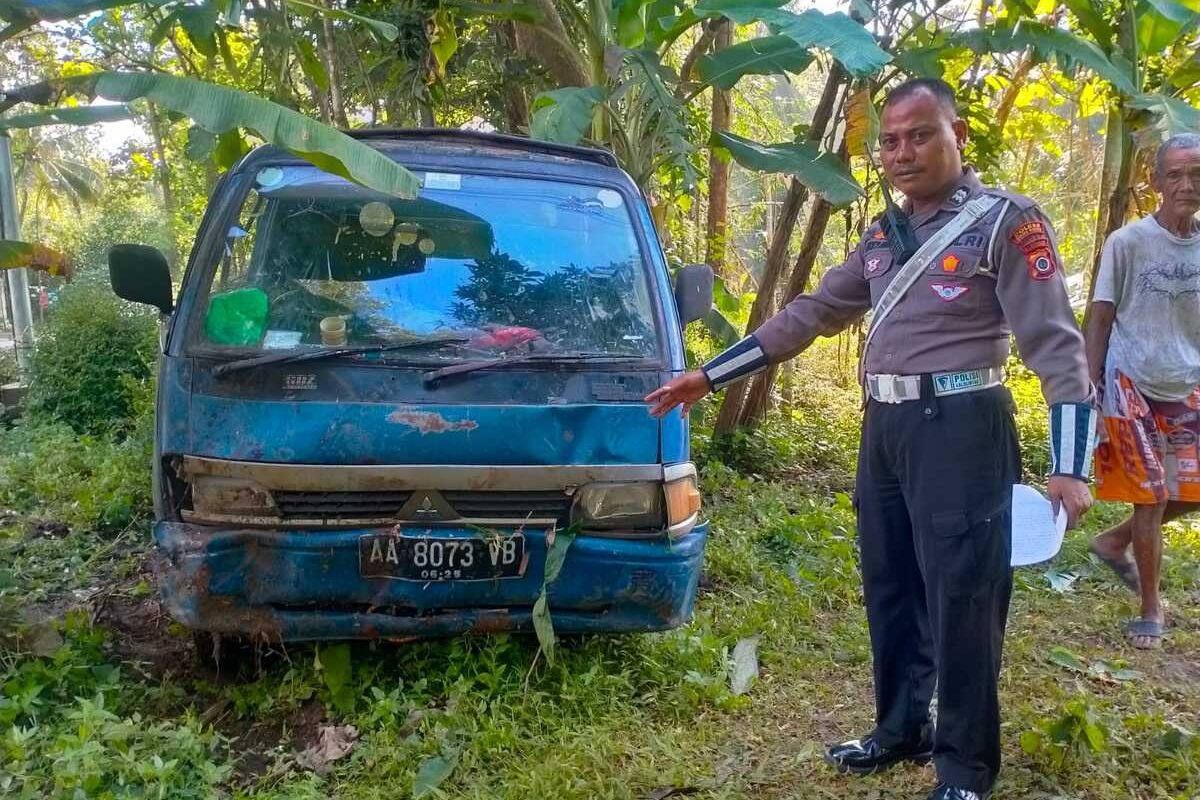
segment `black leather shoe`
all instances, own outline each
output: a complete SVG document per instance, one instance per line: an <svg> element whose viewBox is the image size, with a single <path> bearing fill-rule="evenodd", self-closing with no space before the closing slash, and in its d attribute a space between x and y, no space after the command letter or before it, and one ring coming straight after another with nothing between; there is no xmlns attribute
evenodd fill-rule
<svg viewBox="0 0 1200 800"><path fill-rule="evenodd" d="M918 763L927 763L932 755L932 743L924 737L912 744L903 744L889 748L878 743L871 734L863 738L829 746L826 752L825 760L837 769L839 773L870 774L887 769L901 761L908 760Z"/></svg>
<svg viewBox="0 0 1200 800"><path fill-rule="evenodd" d="M991 796L991 791L981 793L949 785L941 782L928 796L926 800L988 800Z"/></svg>

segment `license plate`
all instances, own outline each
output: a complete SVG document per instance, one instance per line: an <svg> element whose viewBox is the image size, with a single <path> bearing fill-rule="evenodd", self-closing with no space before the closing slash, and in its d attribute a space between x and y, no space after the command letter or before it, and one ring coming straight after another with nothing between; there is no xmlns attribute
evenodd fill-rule
<svg viewBox="0 0 1200 800"><path fill-rule="evenodd" d="M484 538L450 538L386 533L365 535L359 538L360 573L364 578L385 578L428 582L517 578L524 574L527 558L525 537L520 533Z"/></svg>

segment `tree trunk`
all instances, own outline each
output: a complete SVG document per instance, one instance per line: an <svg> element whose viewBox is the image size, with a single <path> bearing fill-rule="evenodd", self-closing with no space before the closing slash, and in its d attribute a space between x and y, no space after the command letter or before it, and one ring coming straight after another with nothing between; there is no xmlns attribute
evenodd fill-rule
<svg viewBox="0 0 1200 800"><path fill-rule="evenodd" d="M582 59L579 49L571 45L571 40L554 0L533 0L543 19L538 25L517 22L516 29L522 50L530 54L544 66L560 87L571 86L585 87L591 85L588 64Z"/></svg>
<svg viewBox="0 0 1200 800"><path fill-rule="evenodd" d="M1104 243L1110 233L1123 224L1124 214L1128 201L1129 182L1132 170L1133 143L1127 132L1120 108L1112 108L1109 112L1106 127L1105 147L1099 194L1097 200L1097 216L1093 244L1093 256L1091 264L1085 319L1090 310L1100 258ZM1114 211L1119 211L1120 215L1114 226L1112 217ZM1114 202L1120 196L1123 200Z"/></svg>
<svg viewBox="0 0 1200 800"><path fill-rule="evenodd" d="M681 101L687 96L691 85L692 73L696 62L706 53L716 37L719 29L729 25L729 21L723 17L709 20L701 26L700 34L696 39L681 63L679 74L679 84L676 90L676 95ZM729 27L730 35L733 27Z"/></svg>
<svg viewBox="0 0 1200 800"><path fill-rule="evenodd" d="M336 41L331 18L328 14L321 14L321 27L318 42L320 50L320 56L327 74L329 82L329 100L332 119L339 126L343 128L349 128L349 124L345 109L344 98L335 50Z"/></svg>
<svg viewBox="0 0 1200 800"><path fill-rule="evenodd" d="M505 116L509 132L516 134L528 133L531 123L531 117L528 99L523 86L505 70L502 87ZM516 56L522 54L515 23L511 21L503 21L497 27L498 37L502 50Z"/></svg>
<svg viewBox="0 0 1200 800"><path fill-rule="evenodd" d="M807 188L794 178L789 183L787 193L779 213L768 250L764 271L747 325L747 331L752 332L774 312L774 295L787 258L787 250L802 206L808 194ZM846 73L835 61L831 66L807 136L808 141L816 143L822 140L832 120L834 106ZM742 418L742 408L744 395L744 383L727 388L715 426L715 433L725 433L734 429Z"/></svg>
<svg viewBox="0 0 1200 800"><path fill-rule="evenodd" d="M825 199L818 198L811 209L805 234L783 300L784 306L806 291L833 208ZM752 379L748 395L736 424L740 427L756 425L764 418L769 405L770 397L779 365L773 365Z"/></svg>
<svg viewBox="0 0 1200 800"><path fill-rule="evenodd" d="M157 164L155 171L161 194L169 241L168 251L165 255L173 272L178 262L178 255L176 237L176 222L177 204L170 177L170 172L165 151L165 136L156 106L150 105L147 117L154 145Z"/></svg>
<svg viewBox="0 0 1200 800"><path fill-rule="evenodd" d="M1009 84L1001 98L995 119L995 129L1002 134L1008 118L1010 115L1016 99L1033 65L1033 60L1029 55L1025 55L1014 71Z"/></svg>
<svg viewBox="0 0 1200 800"><path fill-rule="evenodd" d="M719 276L724 274L727 233L728 196L730 164L717 156L716 148L710 148L709 169L709 187L706 238L707 244L706 261ZM711 127L714 136L719 131L728 131L732 117L731 92L713 86L712 91ZM728 20L723 20L719 23L714 42L714 52L728 47L732 44L733 24Z"/></svg>
<svg viewBox="0 0 1200 800"><path fill-rule="evenodd" d="M425 128L436 128L437 124L431 104L426 98L417 98L417 104L420 116L420 127Z"/></svg>

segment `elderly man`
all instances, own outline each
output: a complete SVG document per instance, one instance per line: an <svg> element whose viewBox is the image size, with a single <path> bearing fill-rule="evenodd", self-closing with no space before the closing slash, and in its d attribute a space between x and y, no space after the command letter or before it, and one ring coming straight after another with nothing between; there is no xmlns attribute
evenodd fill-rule
<svg viewBox="0 0 1200 800"><path fill-rule="evenodd" d="M935 761L939 782L929 800L980 800L989 796L1000 766L1000 720L997 685L1011 586L1011 494L1021 468L1012 397L1000 383L1012 333L1025 360L1039 376L1052 416L1054 458L1048 493L1075 520L1092 502L1086 483L1094 416L1082 338L1072 315L1050 226L1035 204L1024 197L987 187L961 162L968 126L957 114L953 90L941 80L917 79L893 88L882 106L880 155L888 182L902 192L920 250L902 263L879 224L873 225L844 264L827 272L815 294L799 297L739 343L698 369L671 380L646 398L660 416L681 403L686 409L709 393L801 352L818 336L834 334L875 309L863 359L868 394L858 466L856 499L863 580L874 663L876 728L866 736L829 747L826 759L842 772L871 773L907 761ZM939 695L936 727L929 716L934 687Z"/></svg>
<svg viewBox="0 0 1200 800"><path fill-rule="evenodd" d="M1112 233L1103 249L1086 336L1089 367L1095 385L1103 387L1104 443L1098 448L1096 465L1097 495L1100 499L1133 503L1132 517L1093 539L1092 550L1141 596L1141 615L1126 625L1126 635L1134 648L1157 648L1164 634L1164 615L1159 593L1163 522L1193 511L1200 505L1200 460L1197 447L1200 436L1200 227L1194 217L1200 208L1200 135L1184 134L1171 137L1158 150L1153 183L1162 200L1157 211Z"/></svg>

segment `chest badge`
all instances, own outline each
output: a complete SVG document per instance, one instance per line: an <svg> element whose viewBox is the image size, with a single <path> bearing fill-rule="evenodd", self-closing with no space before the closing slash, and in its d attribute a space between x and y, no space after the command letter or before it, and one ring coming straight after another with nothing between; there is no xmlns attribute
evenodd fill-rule
<svg viewBox="0 0 1200 800"><path fill-rule="evenodd" d="M944 302L952 302L957 300L969 291L969 287L958 284L950 284L938 282L930 283L931 290Z"/></svg>
<svg viewBox="0 0 1200 800"><path fill-rule="evenodd" d="M960 259L952 253L943 257L941 264L942 271L946 273L956 273L960 264Z"/></svg>

